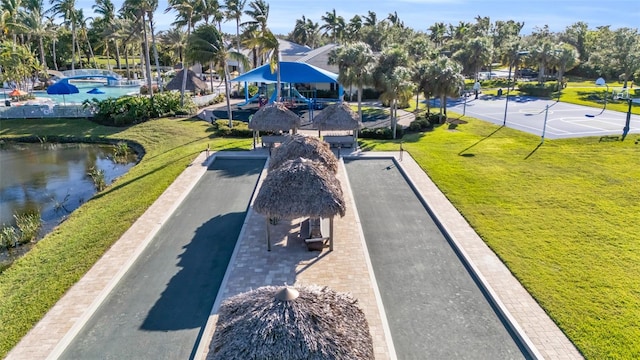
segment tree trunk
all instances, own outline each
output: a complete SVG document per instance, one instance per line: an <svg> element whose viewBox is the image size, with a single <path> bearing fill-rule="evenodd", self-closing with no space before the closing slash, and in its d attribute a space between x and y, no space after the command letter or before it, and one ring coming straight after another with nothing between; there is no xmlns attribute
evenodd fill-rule
<svg viewBox="0 0 640 360"><path fill-rule="evenodd" d="M223 63L224 70L225 84L226 102L229 122L228 124L231 129L233 125L232 120L233 120L232 115L232 111L230 101L230 79L226 65L226 63Z"/></svg>
<svg viewBox="0 0 640 360"><path fill-rule="evenodd" d="M158 91L161 92L163 91L163 87L160 68L159 62L159 58L157 49L156 40L152 15L150 14L149 18L151 34L152 36L152 47L153 47L155 66L156 64L157 77Z"/></svg>
<svg viewBox="0 0 640 360"><path fill-rule="evenodd" d="M184 100L186 88L187 79L187 75L188 69L186 65L186 61L182 61L183 73L183 77L181 87L181 97L180 102L181 106L184 106ZM190 18L187 27L187 39L188 39L190 35L191 25L191 21Z"/></svg>
<svg viewBox="0 0 640 360"><path fill-rule="evenodd" d="M131 75L129 62L128 55L128 49L126 43L124 44L125 62L127 77L127 79L131 80Z"/></svg>
<svg viewBox="0 0 640 360"><path fill-rule="evenodd" d="M39 39L39 44L40 60L44 68L45 74L47 70L48 69L47 64L45 59L44 48L44 44L42 36L40 36Z"/></svg>
<svg viewBox="0 0 640 360"><path fill-rule="evenodd" d="M121 61L119 47L117 41L118 40L114 40L114 45L116 52L116 66L119 70L121 67Z"/></svg>
<svg viewBox="0 0 640 360"><path fill-rule="evenodd" d="M362 102L363 86L360 85L358 88L357 98L358 102L358 115L361 123L363 121L362 108Z"/></svg>
<svg viewBox="0 0 640 360"><path fill-rule="evenodd" d="M109 50L109 43L107 39L105 46L106 44L106 48L107 64L107 70L110 71L111 71L110 61Z"/></svg>
<svg viewBox="0 0 640 360"><path fill-rule="evenodd" d="M76 41L77 52L78 56L79 66L81 69L83 68L82 55L79 43L80 42Z"/></svg>
<svg viewBox="0 0 640 360"><path fill-rule="evenodd" d="M142 15L142 21L144 41L145 68L147 80L149 94L153 102L153 93L152 82L151 69L150 54L148 40L146 25L146 17L144 13Z"/></svg>
<svg viewBox="0 0 640 360"><path fill-rule="evenodd" d="M57 42L56 40L53 40L52 45L52 55L54 67L54 68L57 72L59 70L57 62L56 46Z"/></svg>
<svg viewBox="0 0 640 360"><path fill-rule="evenodd" d="M72 55L71 66L71 70L75 70L75 49L76 37L75 24L76 23L72 22Z"/></svg>
<svg viewBox="0 0 640 360"><path fill-rule="evenodd" d="M396 134L397 120L396 115L397 99L394 98L392 101L392 107L391 111L392 111L391 117L392 129L392 133L393 139L396 139Z"/></svg>
<svg viewBox="0 0 640 360"><path fill-rule="evenodd" d="M88 38L87 36L87 42L89 49L91 58L94 60L94 67L97 68L98 68L94 53L93 54L93 50ZM92 64L91 63L91 59L88 59L88 65Z"/></svg>

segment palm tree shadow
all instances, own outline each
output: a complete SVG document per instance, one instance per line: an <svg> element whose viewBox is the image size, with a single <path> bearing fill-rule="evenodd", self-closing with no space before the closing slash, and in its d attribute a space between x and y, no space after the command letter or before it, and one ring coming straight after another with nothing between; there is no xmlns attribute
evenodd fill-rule
<svg viewBox="0 0 640 360"><path fill-rule="evenodd" d="M495 130L491 133L483 138L477 141L477 142L462 150L458 153L459 156L463 156L468 157L473 156L473 154L466 154L464 153L476 146L480 143L486 140L491 137L505 127L502 125Z"/></svg>

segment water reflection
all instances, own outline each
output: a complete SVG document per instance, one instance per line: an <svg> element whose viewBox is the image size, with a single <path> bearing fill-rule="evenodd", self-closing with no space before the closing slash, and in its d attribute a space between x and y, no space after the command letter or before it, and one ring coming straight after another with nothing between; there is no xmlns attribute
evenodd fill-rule
<svg viewBox="0 0 640 360"><path fill-rule="evenodd" d="M118 177L126 173L138 161L134 151L122 161L114 161L114 146L93 144L40 144L6 143L0 146L0 224L14 225L13 214L39 210L43 223L41 234L48 232L73 211L95 194L94 184L88 173L92 167L103 170L106 184L110 184Z"/></svg>

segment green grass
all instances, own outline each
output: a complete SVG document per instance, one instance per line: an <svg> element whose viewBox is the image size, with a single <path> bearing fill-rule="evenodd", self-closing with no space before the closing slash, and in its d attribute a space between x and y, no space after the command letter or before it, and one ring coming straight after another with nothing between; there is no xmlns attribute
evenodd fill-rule
<svg viewBox="0 0 640 360"><path fill-rule="evenodd" d="M633 143L640 135L629 136L625 142L599 142L599 138L587 138L546 141L541 147L539 137L465 117L470 123L459 125L454 132L441 125L429 133L405 135L403 145L476 230L588 359L640 359L640 200L640 169L638 161L640 146ZM361 140L362 146L370 150L399 150L398 142Z"/></svg>
<svg viewBox="0 0 640 360"><path fill-rule="evenodd" d="M7 353L75 282L79 280L102 255L160 195L200 152L209 144L212 150L225 149L251 149L251 139L223 139L213 138L210 126L204 121L163 119L151 121L125 129L100 126L86 120L73 119L69 120L20 120L1 120L0 136L5 137L36 135L40 137L67 136L85 137L98 136L135 141L144 147L146 154L139 164L109 187L79 208L61 225L41 241L25 256L16 262L0 276L0 358L4 357Z"/></svg>

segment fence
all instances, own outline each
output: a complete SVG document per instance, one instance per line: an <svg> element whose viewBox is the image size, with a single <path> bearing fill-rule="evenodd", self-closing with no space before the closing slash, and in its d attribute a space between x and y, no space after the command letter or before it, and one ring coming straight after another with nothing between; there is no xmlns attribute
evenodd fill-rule
<svg viewBox="0 0 640 360"><path fill-rule="evenodd" d="M22 105L5 107L0 106L0 119L15 119L38 118L82 118L93 117L94 113L90 109L86 109L81 105L57 105L53 106L47 105ZM210 95L191 97L198 107L202 107L206 106L216 97L221 93L220 89L214 89L214 93Z"/></svg>
<svg viewBox="0 0 640 360"><path fill-rule="evenodd" d="M93 117L94 115L91 110L83 108L83 105L56 105L52 107L45 105L23 105L21 106L0 107L0 119L52 118L80 118Z"/></svg>

